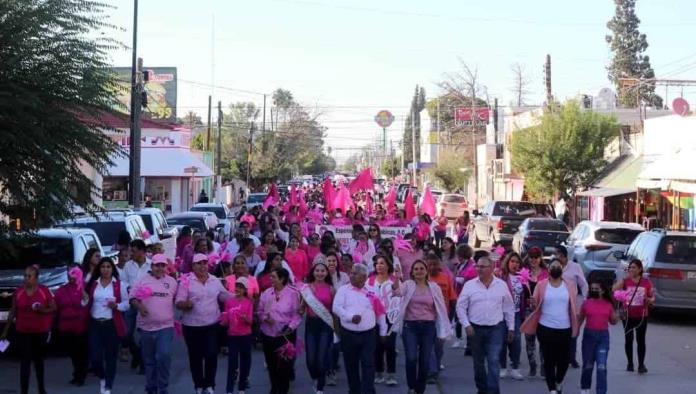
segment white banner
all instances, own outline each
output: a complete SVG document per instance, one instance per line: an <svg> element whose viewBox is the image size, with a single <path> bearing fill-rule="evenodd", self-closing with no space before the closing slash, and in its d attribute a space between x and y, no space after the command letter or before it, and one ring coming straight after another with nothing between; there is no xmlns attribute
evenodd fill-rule
<svg viewBox="0 0 696 394"><path fill-rule="evenodd" d="M342 246L346 245L352 237L352 225L341 225L337 226L331 225L316 225L315 232L321 235L327 231L331 231ZM380 227L380 230L382 238L395 239L399 235L403 236L412 231L411 227L406 226L404 227Z"/></svg>

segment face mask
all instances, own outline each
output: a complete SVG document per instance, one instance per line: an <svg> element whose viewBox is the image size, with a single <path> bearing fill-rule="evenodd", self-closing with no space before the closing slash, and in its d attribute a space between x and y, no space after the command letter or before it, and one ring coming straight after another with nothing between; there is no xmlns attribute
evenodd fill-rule
<svg viewBox="0 0 696 394"><path fill-rule="evenodd" d="M595 290L590 290L589 293L589 298L593 298L595 299L600 297L600 292Z"/></svg>
<svg viewBox="0 0 696 394"><path fill-rule="evenodd" d="M550 269L549 274L552 278L557 279L561 277L562 275L562 269L557 267Z"/></svg>

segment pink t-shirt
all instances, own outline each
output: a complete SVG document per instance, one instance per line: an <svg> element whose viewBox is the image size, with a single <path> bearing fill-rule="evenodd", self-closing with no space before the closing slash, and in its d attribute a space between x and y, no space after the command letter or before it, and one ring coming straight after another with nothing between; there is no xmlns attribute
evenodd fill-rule
<svg viewBox="0 0 696 394"><path fill-rule="evenodd" d="M225 302L224 311L221 317L222 324L229 326L227 331L229 336L239 336L250 335L252 331L253 305L250 299L245 297L240 298L240 297L235 296L230 298ZM246 316L248 320L248 323L242 320L241 316Z"/></svg>
<svg viewBox="0 0 696 394"><path fill-rule="evenodd" d="M167 275L159 279L150 274L148 274L141 279L137 286L131 287L129 298L134 299L136 291L139 287L149 287L152 291L152 295L140 301L148 312L147 316L137 315L137 327L145 331L155 331L174 326L174 300L177 290L177 283L175 279Z"/></svg>
<svg viewBox="0 0 696 394"><path fill-rule="evenodd" d="M433 321L437 318L434 300L429 287L425 287L417 286L409 303L406 307L404 321Z"/></svg>
<svg viewBox="0 0 696 394"><path fill-rule="evenodd" d="M190 275L188 279L188 285L182 284L179 287L175 298L176 302L185 301L191 301L194 307L189 311L182 312L182 321L183 325L200 327L216 324L219 318L220 312L219 303L227 298L229 294L223 285L219 278L209 275L203 283L194 275Z"/></svg>
<svg viewBox="0 0 696 394"><path fill-rule="evenodd" d="M310 286L313 286L313 292L315 296L327 309L327 310L331 311L332 307L333 297L331 293L332 288L333 287L323 282L315 282ZM310 308L306 309L309 316L315 317L318 315Z"/></svg>
<svg viewBox="0 0 696 394"><path fill-rule="evenodd" d="M309 271L309 265L308 258L306 252L298 248L295 252L291 248L286 248L284 255L285 259L292 271L294 277L297 282L304 282L305 277L306 278Z"/></svg>
<svg viewBox="0 0 696 394"><path fill-rule="evenodd" d="M628 308L628 318L640 318L644 316L648 317L648 305L645 299L653 296L653 289L652 284L649 279L643 278L640 279L638 285L630 278L624 278L624 288L627 292L627 297L625 304Z"/></svg>
<svg viewBox="0 0 696 394"><path fill-rule="evenodd" d="M586 328L593 330L608 330L610 318L613 312L613 305L609 302L603 299L588 299L582 304L581 311L586 315Z"/></svg>

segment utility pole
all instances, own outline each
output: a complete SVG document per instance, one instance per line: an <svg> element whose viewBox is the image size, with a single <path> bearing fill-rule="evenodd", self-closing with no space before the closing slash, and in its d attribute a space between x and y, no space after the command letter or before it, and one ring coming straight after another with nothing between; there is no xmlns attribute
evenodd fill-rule
<svg viewBox="0 0 696 394"><path fill-rule="evenodd" d="M255 121L258 116L258 110L254 113L253 119L250 123L249 130L248 148L247 165L247 169L246 180L247 188L250 188L250 179L252 160L253 136L255 129Z"/></svg>
<svg viewBox="0 0 696 394"><path fill-rule="evenodd" d="M415 122L415 108L412 108L411 118L412 140L412 171L413 185L417 187L417 173L416 150L416 145Z"/></svg>
<svg viewBox="0 0 696 394"><path fill-rule="evenodd" d="M437 159L436 161L438 165L440 164L441 148L442 143L441 139L440 120L440 99L438 96L437 100L437 104L436 111L437 111L436 118L437 125L436 126L438 139L437 140L438 143L437 148Z"/></svg>
<svg viewBox="0 0 696 394"><path fill-rule="evenodd" d="M266 127L266 102L267 96L265 93L263 96L263 118L262 131L265 135Z"/></svg>
<svg viewBox="0 0 696 394"><path fill-rule="evenodd" d="M206 150L207 151L211 150L210 149L211 138L212 116L212 95L209 95L208 100L207 124Z"/></svg>
<svg viewBox="0 0 696 394"><path fill-rule="evenodd" d="M131 80L131 93L130 130L129 143L130 147L129 162L129 205L135 207L139 207L140 203L140 152L141 143L140 128L141 84L139 76L141 71L142 61L139 62L137 55L137 38L138 16L138 0L134 0L133 29L132 57Z"/></svg>
<svg viewBox="0 0 696 394"><path fill-rule="evenodd" d="M551 58L549 54L547 54L545 63L544 68L544 80L546 93L547 109L551 109L553 105L553 100L551 80Z"/></svg>
<svg viewBox="0 0 696 394"><path fill-rule="evenodd" d="M223 118L223 114L222 110L221 101L218 101L218 107L217 130L216 156L216 177L215 184L216 184L215 193L222 186L221 183L221 138Z"/></svg>
<svg viewBox="0 0 696 394"><path fill-rule="evenodd" d="M471 92L472 96L471 101L471 107L472 141L473 169L472 173L474 181L474 208L478 210L478 172L476 134L476 122L477 118L476 107L476 92L474 87L472 86Z"/></svg>

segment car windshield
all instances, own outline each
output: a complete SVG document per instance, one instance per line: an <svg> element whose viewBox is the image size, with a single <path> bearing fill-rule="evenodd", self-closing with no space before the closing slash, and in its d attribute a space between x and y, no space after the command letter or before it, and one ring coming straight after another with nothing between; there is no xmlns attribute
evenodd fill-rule
<svg viewBox="0 0 696 394"><path fill-rule="evenodd" d="M225 210L221 207L217 207L199 206L197 207L195 206L191 208L191 211L200 212L211 212L215 214L217 218L222 219L226 219L227 217Z"/></svg>
<svg viewBox="0 0 696 394"><path fill-rule="evenodd" d="M443 200L444 202L453 203L464 203L466 202L466 198L464 196L454 195L445 195Z"/></svg>
<svg viewBox="0 0 696 394"><path fill-rule="evenodd" d="M247 203L261 203L265 200L266 196L266 194L250 194L247 200Z"/></svg>
<svg viewBox="0 0 696 394"><path fill-rule="evenodd" d="M197 218L177 218L168 218L167 221L169 225L188 226L193 229L203 231L207 231L207 228L203 219Z"/></svg>
<svg viewBox="0 0 696 394"><path fill-rule="evenodd" d="M555 231L560 231L567 232L568 230L564 223L554 220L531 220L528 226L529 230Z"/></svg>
<svg viewBox="0 0 696 394"><path fill-rule="evenodd" d="M515 201L511 202L499 202L495 204L493 212L493 216L523 216L532 215L536 214L536 210L532 204L527 202L518 202Z"/></svg>
<svg viewBox="0 0 696 394"><path fill-rule="evenodd" d="M95 231L102 245L107 246L114 245L117 243L118 237L121 232L126 230L124 222L87 222L85 223L70 223L69 227L89 228Z"/></svg>
<svg viewBox="0 0 696 394"><path fill-rule="evenodd" d="M156 232L153 225L152 216L149 214L140 214L139 216L141 217L147 229L151 234L155 234Z"/></svg>
<svg viewBox="0 0 696 394"><path fill-rule="evenodd" d="M687 264L696 264L696 236L666 236L661 241L657 251L656 260L658 262L664 263Z"/></svg>
<svg viewBox="0 0 696 394"><path fill-rule="evenodd" d="M34 236L25 236L0 241L0 269L23 269L30 265L37 264L42 268L50 268L64 266L74 263L74 258L73 243L71 238L48 237Z"/></svg>
<svg viewBox="0 0 696 394"><path fill-rule="evenodd" d="M636 237L642 232L641 230L625 229L600 229L595 232L595 239L598 241L607 243L627 245L631 244Z"/></svg>

